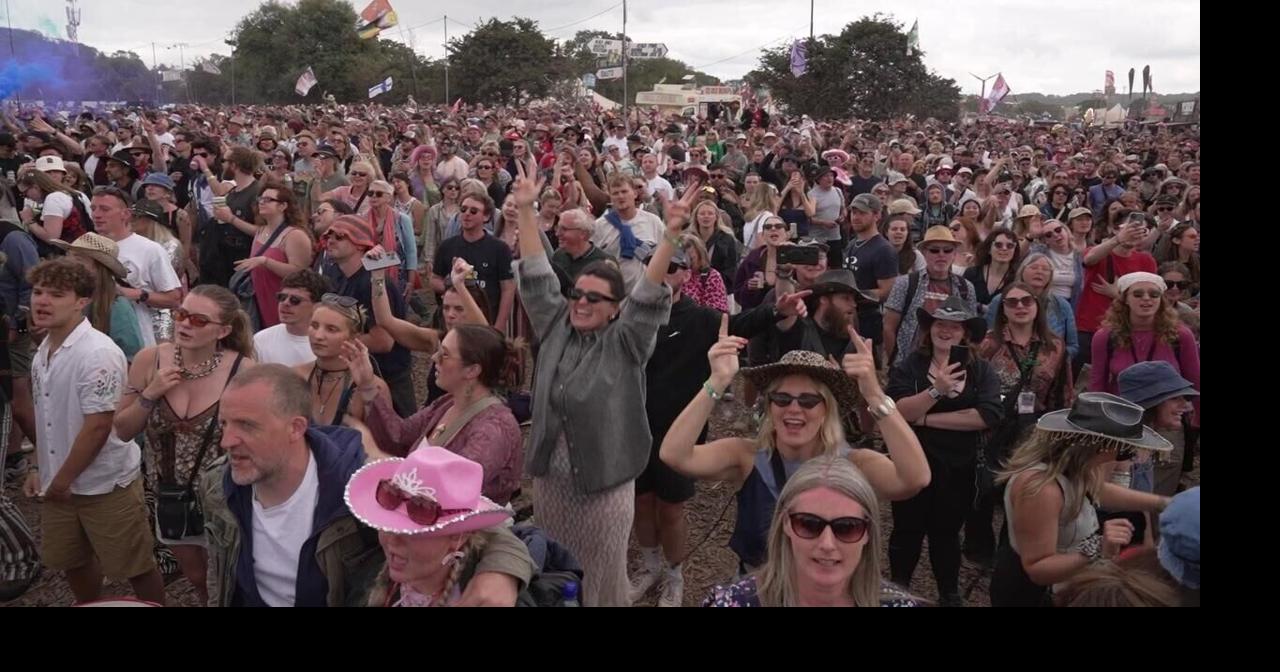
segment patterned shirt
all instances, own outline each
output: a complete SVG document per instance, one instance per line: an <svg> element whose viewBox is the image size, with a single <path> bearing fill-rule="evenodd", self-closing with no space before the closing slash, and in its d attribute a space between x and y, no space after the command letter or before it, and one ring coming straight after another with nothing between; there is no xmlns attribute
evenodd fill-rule
<svg viewBox="0 0 1280 672"><path fill-rule="evenodd" d="M94 329L88 319L83 319L55 352L49 353L50 339L46 338L39 347L32 362L32 384L39 441L37 450L42 491L46 490L68 457L88 415L114 411L122 395L127 373L125 355L109 336ZM120 440L113 430L95 459L73 482L70 491L77 495L94 495L110 493L117 486L127 486L138 477L141 457L138 446L133 442Z"/></svg>
<svg viewBox="0 0 1280 672"><path fill-rule="evenodd" d="M718 271L709 269L703 273L693 274L683 287L682 292L699 305L713 309L723 313L728 312L727 295L723 279Z"/></svg>
<svg viewBox="0 0 1280 672"><path fill-rule="evenodd" d="M757 579L753 573L733 584L713 588L712 593L703 603L702 607L762 607L757 591ZM917 607L921 604L914 598L892 584L882 581L881 586L880 607Z"/></svg>

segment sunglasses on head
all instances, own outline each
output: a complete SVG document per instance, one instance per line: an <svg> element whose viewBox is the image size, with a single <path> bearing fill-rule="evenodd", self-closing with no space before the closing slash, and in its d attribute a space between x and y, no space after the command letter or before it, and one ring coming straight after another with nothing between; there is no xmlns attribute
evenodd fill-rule
<svg viewBox="0 0 1280 672"><path fill-rule="evenodd" d="M1029 295L1019 297L1007 297L1003 299L1003 304L1008 308L1015 308L1019 306L1026 307L1030 307L1036 303L1036 297Z"/></svg>
<svg viewBox="0 0 1280 672"><path fill-rule="evenodd" d="M1135 289L1130 292L1132 297L1140 299L1159 299L1163 296L1163 292L1159 290L1153 290Z"/></svg>
<svg viewBox="0 0 1280 672"><path fill-rule="evenodd" d="M278 292L275 296L278 303L288 302L289 305L294 306L300 305L305 299L299 296L282 292Z"/></svg>
<svg viewBox="0 0 1280 672"><path fill-rule="evenodd" d="M781 392L772 392L768 396L770 402L774 405L780 408L785 408L790 406L794 402L799 404L802 409L812 409L825 401L820 394L810 393L804 393L797 395Z"/></svg>
<svg viewBox="0 0 1280 672"><path fill-rule="evenodd" d="M223 324L203 315L189 312L184 308L180 307L173 311L173 317L176 322L188 322L192 327L201 328L210 324L222 325Z"/></svg>
<svg viewBox="0 0 1280 672"><path fill-rule="evenodd" d="M359 305L359 301L355 298L330 292L323 295L321 299L321 303L331 303L346 308L353 308Z"/></svg>
<svg viewBox="0 0 1280 672"><path fill-rule="evenodd" d="M1191 281L1184 280L1178 281L1174 281L1166 280L1166 285L1170 288L1175 288L1181 290L1186 290L1190 288L1192 284Z"/></svg>
<svg viewBox="0 0 1280 672"><path fill-rule="evenodd" d="M844 543L856 543L864 538L870 524L867 519L855 517L843 517L832 520L827 520L810 513L789 513L789 519L792 531L799 537L805 539L818 539L828 526L837 540Z"/></svg>
<svg viewBox="0 0 1280 672"><path fill-rule="evenodd" d="M603 302L615 303L619 301L612 297L593 291L583 291L575 287L569 290L567 295L570 300L575 302L585 298L588 303L594 305Z"/></svg>
<svg viewBox="0 0 1280 672"><path fill-rule="evenodd" d="M391 511L397 510L402 504L406 506L406 512L411 521L420 525L434 525L442 515L465 513L467 510L460 510L442 509L437 502L425 496L411 496L406 493L389 479L382 479L378 484L375 495L376 502L385 509Z"/></svg>

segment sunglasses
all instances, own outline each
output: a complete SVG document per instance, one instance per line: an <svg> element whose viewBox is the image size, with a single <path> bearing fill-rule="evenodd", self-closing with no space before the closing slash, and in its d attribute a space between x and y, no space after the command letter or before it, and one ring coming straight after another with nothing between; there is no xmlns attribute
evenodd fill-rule
<svg viewBox="0 0 1280 672"><path fill-rule="evenodd" d="M797 395L781 392L773 392L768 395L769 401L774 405L780 408L785 408L790 406L794 402L798 403L802 409L812 409L825 402L821 395L812 393L804 393Z"/></svg>
<svg viewBox="0 0 1280 672"><path fill-rule="evenodd" d="M286 302L290 305L295 307L301 304L305 299L301 297L283 292L278 292L275 296L278 303L284 303Z"/></svg>
<svg viewBox="0 0 1280 672"><path fill-rule="evenodd" d="M784 230L788 228L788 225L784 223L767 223L761 226L762 230Z"/></svg>
<svg viewBox="0 0 1280 672"><path fill-rule="evenodd" d="M173 311L173 317L176 322L187 322L197 328L201 328L211 324L223 325L223 324L203 315L192 313L181 307Z"/></svg>
<svg viewBox="0 0 1280 672"><path fill-rule="evenodd" d="M406 506L406 512L411 521L420 525L434 525L442 515L464 513L465 509L458 510L442 509L436 501L424 496L411 496L406 493L389 479L382 479L378 484L375 495L376 502L385 509L391 511L397 510L402 504Z"/></svg>
<svg viewBox="0 0 1280 672"><path fill-rule="evenodd" d="M1008 308L1015 308L1019 306L1026 307L1030 307L1036 303L1036 297L1029 295L1019 297L1008 297L1003 299L1003 304Z"/></svg>
<svg viewBox="0 0 1280 672"><path fill-rule="evenodd" d="M387 197L391 195L391 192L381 191L369 191L369 195L373 197Z"/></svg>
<svg viewBox="0 0 1280 672"><path fill-rule="evenodd" d="M210 154L206 152L193 152L193 154L192 155L196 157L207 158L211 155Z"/></svg>
<svg viewBox="0 0 1280 672"><path fill-rule="evenodd" d="M953 247L929 247L924 249L927 254L941 255L952 254L956 249Z"/></svg>
<svg viewBox="0 0 1280 672"><path fill-rule="evenodd" d="M481 165L476 168L479 170L493 170L493 166L489 165Z"/></svg>
<svg viewBox="0 0 1280 672"><path fill-rule="evenodd" d="M583 291L575 287L570 289L567 294L570 300L575 302L585 298L588 303L594 305L603 302L617 303L619 300L594 291Z"/></svg>
<svg viewBox="0 0 1280 672"><path fill-rule="evenodd" d="M1156 290L1147 290L1138 289L1130 291L1131 296L1140 299L1159 299L1163 296L1163 292Z"/></svg>
<svg viewBox="0 0 1280 672"><path fill-rule="evenodd" d="M266 196L261 196L256 200L260 203L266 202L281 203L284 201Z"/></svg>
<svg viewBox="0 0 1280 672"><path fill-rule="evenodd" d="M346 308L354 308L359 305L359 301L353 297L332 293L325 293L321 299L321 303L331 303Z"/></svg>
<svg viewBox="0 0 1280 672"><path fill-rule="evenodd" d="M1192 284L1190 281L1170 281L1166 280L1166 285L1170 288L1175 288L1181 290L1186 290L1190 288Z"/></svg>
<svg viewBox="0 0 1280 672"><path fill-rule="evenodd" d="M1052 236L1063 234L1066 230L1062 227L1055 227L1045 231L1045 235Z"/></svg>
<svg viewBox="0 0 1280 672"><path fill-rule="evenodd" d="M486 214L484 210L478 207L471 206L469 207L464 207L460 208L460 212L468 214L476 215L481 214Z"/></svg>
<svg viewBox="0 0 1280 672"><path fill-rule="evenodd" d="M1013 250L1018 246L1014 243L1006 242L993 242L993 248L999 250Z"/></svg>
<svg viewBox="0 0 1280 672"><path fill-rule="evenodd" d="M1160 207L1156 208L1156 212L1161 213L1174 211L1172 207L1164 206L1166 207Z"/></svg>
<svg viewBox="0 0 1280 672"><path fill-rule="evenodd" d="M672 275L680 271L685 270L689 270L689 267L686 265L679 264L675 262L670 262L667 269L667 274Z"/></svg>
<svg viewBox="0 0 1280 672"><path fill-rule="evenodd" d="M792 530L798 537L805 539L818 539L829 525L836 540L845 543L856 543L862 540L869 528L870 522L864 518L852 517L843 517L832 520L828 520L812 514L804 513L790 513L789 518Z"/></svg>
<svg viewBox="0 0 1280 672"><path fill-rule="evenodd" d="M361 171L353 171L348 174L354 177L369 177L370 173L365 172Z"/></svg>
<svg viewBox="0 0 1280 672"><path fill-rule="evenodd" d="M460 188L456 185L450 185L443 187L443 190L452 190L456 191Z"/></svg>

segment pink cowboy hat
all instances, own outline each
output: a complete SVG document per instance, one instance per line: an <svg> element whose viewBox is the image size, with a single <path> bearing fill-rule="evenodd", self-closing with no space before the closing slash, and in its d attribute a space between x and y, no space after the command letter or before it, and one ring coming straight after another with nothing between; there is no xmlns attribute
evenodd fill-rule
<svg viewBox="0 0 1280 672"><path fill-rule="evenodd" d="M345 489L344 497L346 504L356 518L366 525L380 531L407 535L444 536L495 527L514 514L508 509L498 505L480 494L484 477L481 465L440 447L432 446L425 440L405 458L391 458L367 464L352 475ZM438 518L431 524L423 524L412 519L408 510L410 503L404 498L412 498L424 502L427 508L438 507ZM396 503L395 508L388 508L384 503ZM380 501L380 489L385 491Z"/></svg>
<svg viewBox="0 0 1280 672"><path fill-rule="evenodd" d="M822 159L830 161L831 158L839 158L844 163L848 163L850 157L848 153L840 149L828 149L822 153Z"/></svg>

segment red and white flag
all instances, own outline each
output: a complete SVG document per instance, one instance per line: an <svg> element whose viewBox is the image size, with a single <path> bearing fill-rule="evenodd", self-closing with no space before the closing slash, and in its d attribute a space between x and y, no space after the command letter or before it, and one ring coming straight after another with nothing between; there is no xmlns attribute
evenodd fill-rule
<svg viewBox="0 0 1280 672"><path fill-rule="evenodd" d="M983 102L983 112L989 113L994 110L1003 99L1009 94L1010 90L1002 74L998 74L995 83L992 88L987 97Z"/></svg>
<svg viewBox="0 0 1280 672"><path fill-rule="evenodd" d="M308 67L306 71L301 74L295 85L295 92L299 95L305 97L309 92L317 83L317 79L311 67Z"/></svg>

